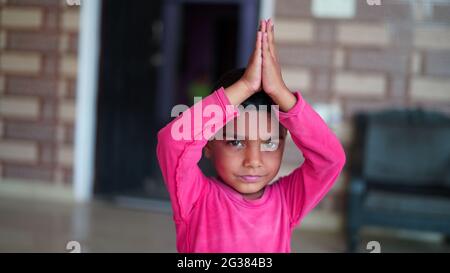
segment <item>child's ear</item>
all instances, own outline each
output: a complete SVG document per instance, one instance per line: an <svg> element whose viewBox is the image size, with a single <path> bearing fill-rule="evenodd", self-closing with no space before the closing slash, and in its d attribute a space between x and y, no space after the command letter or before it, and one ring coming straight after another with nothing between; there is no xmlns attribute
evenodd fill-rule
<svg viewBox="0 0 450 273"><path fill-rule="evenodd" d="M204 148L204 153L206 158L211 159L211 152L212 154L211 147L211 141L208 141L205 147Z"/></svg>

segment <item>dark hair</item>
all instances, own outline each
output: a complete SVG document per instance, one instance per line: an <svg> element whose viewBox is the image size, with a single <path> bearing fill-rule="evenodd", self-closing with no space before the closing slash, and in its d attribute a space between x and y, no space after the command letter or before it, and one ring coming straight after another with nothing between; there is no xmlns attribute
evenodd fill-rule
<svg viewBox="0 0 450 273"><path fill-rule="evenodd" d="M215 84L213 90L210 92L213 92L221 87L227 88L239 80L244 74L246 68L236 68L238 69L233 69L223 74ZM266 106L268 112L271 112L271 105L275 105L274 101L262 90L254 94L248 98L240 104L245 108L249 105L256 106L257 109L259 109L259 106Z"/></svg>

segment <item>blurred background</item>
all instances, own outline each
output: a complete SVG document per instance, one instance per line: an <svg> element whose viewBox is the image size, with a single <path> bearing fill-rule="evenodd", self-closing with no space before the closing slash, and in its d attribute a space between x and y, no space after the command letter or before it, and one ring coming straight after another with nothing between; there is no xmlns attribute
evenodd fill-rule
<svg viewBox="0 0 450 273"><path fill-rule="evenodd" d="M332 190L293 233L292 248L293 252L450 252L450 0L439 0L142 0L0 0L0 252L68 252L73 250L68 242L78 241L82 252L175 252L175 232L168 197L156 159L156 132L170 120L170 111L175 104L192 104L194 96L205 96L221 74L230 69L245 66L252 50L259 19L272 17L275 22L276 41L284 79L291 90L299 90L341 139L347 153L347 165ZM279 175L285 175L302 163L302 157L290 139ZM206 174L212 174L212 168L203 159L200 163Z"/></svg>

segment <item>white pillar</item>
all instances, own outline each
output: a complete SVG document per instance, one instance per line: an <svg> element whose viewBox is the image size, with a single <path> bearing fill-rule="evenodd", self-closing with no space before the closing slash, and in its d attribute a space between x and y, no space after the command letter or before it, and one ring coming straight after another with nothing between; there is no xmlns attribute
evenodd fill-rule
<svg viewBox="0 0 450 273"><path fill-rule="evenodd" d="M262 0L260 6L260 19L264 19L273 18L274 16L275 0Z"/></svg>
<svg viewBox="0 0 450 273"><path fill-rule="evenodd" d="M100 34L101 0L81 1L79 43L76 106L75 135L75 150L74 173L74 197L77 202L85 202L92 199L93 189L93 181L95 150L96 107L99 58Z"/></svg>

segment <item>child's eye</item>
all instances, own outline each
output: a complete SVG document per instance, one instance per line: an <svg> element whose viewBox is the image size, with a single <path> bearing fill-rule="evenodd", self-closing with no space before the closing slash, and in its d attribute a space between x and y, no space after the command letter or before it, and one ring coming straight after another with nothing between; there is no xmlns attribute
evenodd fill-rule
<svg viewBox="0 0 450 273"><path fill-rule="evenodd" d="M264 143L264 149L267 151L273 151L277 149L279 144L280 143L276 142L270 140L265 142Z"/></svg>
<svg viewBox="0 0 450 273"><path fill-rule="evenodd" d="M243 145L242 141L238 140L230 140L232 141L227 141L227 144L237 148L241 148Z"/></svg>

